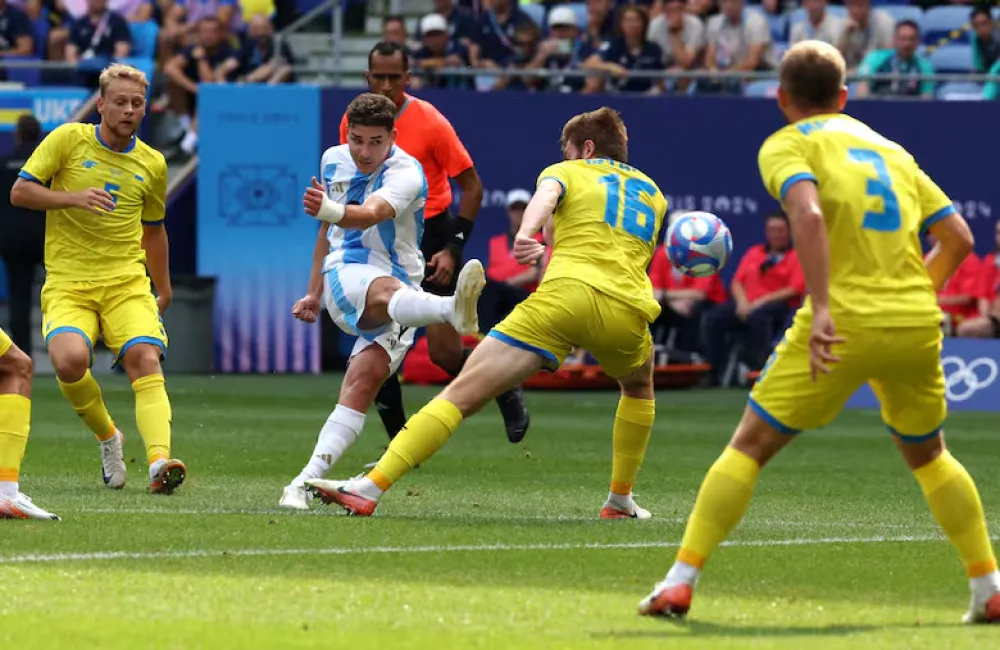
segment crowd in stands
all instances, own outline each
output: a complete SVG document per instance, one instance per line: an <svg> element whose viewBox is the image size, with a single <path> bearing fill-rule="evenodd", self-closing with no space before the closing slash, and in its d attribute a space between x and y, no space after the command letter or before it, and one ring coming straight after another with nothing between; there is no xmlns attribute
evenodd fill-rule
<svg viewBox="0 0 1000 650"><path fill-rule="evenodd" d="M633 4L604 0L569 3L505 0L434 0L436 12L423 17L412 39L401 16L385 19L383 38L409 47L415 63L415 85L452 88L505 89L591 93L610 92L647 94L696 92L771 95L777 90L774 79L739 79L718 72L772 73L788 45L807 39L819 39L835 45L844 55L852 78L851 91L855 97L942 97L950 99L996 99L1000 87L995 80L984 84L957 82L943 83L922 79L919 75L979 73L1000 76L1000 7L978 6L966 0L938 3L907 4L905 0L851 0L836 5L824 0L802 0L801 7L775 0L750 5L746 0L633 0ZM516 74L520 71L546 71L542 74Z"/></svg>

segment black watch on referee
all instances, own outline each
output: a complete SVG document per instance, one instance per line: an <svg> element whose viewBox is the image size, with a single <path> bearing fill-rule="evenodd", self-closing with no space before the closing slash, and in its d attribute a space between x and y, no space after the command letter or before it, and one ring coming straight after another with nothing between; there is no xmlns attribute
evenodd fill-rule
<svg viewBox="0 0 1000 650"><path fill-rule="evenodd" d="M461 263L464 248L471 234L474 225L474 221L458 216L453 223L453 232L448 242L447 247L456 261L456 263Z"/></svg>

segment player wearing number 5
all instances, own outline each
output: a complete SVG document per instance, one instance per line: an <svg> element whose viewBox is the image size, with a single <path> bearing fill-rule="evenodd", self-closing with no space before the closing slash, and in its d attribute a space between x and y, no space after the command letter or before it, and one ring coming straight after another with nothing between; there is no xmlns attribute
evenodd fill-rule
<svg viewBox="0 0 1000 650"><path fill-rule="evenodd" d="M707 558L739 522L750 501L761 468L801 431L827 425L864 383L869 383L881 402L881 417L921 488L931 511L964 562L973 598L965 622L1000 621L1000 577L976 486L964 468L945 448L942 429L946 413L945 387L940 358L942 338L936 292L973 249L970 229L942 190L926 175L904 148L842 113L847 98L844 58L833 46L817 41L804 41L789 50L781 62L778 103L790 124L770 137L758 152L760 169L766 189L785 206L810 295L763 370L730 443L704 479L674 564L665 578L639 606L642 614L684 616L690 607L693 590ZM929 230L938 242L924 262L920 233Z"/></svg>
<svg viewBox="0 0 1000 650"><path fill-rule="evenodd" d="M572 118L563 128L562 147L565 160L542 171L536 191L526 209L514 248L515 257L523 264L538 262L545 247L533 238L552 218L555 246L541 286L482 340L458 376L441 394L410 419L368 476L348 481L308 481L324 501L337 503L355 515L372 515L384 491L443 445L460 423L491 400L543 368L555 371L573 347L586 348L602 365L606 372L620 381L622 392L614 425L611 491L599 515L603 518L648 518L651 514L635 504L630 493L647 446L654 417L654 403L649 325L661 312L646 272L667 207L665 198L648 176L627 164L627 132L618 114L607 107Z"/></svg>
<svg viewBox="0 0 1000 650"><path fill-rule="evenodd" d="M43 333L62 393L100 442L103 482L111 488L123 488L126 478L122 436L105 407L100 389L90 371L94 345L100 335L126 371L135 393L135 419L146 448L151 492L170 493L184 480L185 468L180 461L170 459L171 413L160 362L168 340L160 316L171 300L167 236L164 225L167 168L163 156L134 136L144 115L148 81L141 71L116 63L100 74L99 124L65 123L46 137L25 164L11 192L11 204L47 212L45 251L46 280L42 291ZM159 297L152 296L148 271Z"/></svg>

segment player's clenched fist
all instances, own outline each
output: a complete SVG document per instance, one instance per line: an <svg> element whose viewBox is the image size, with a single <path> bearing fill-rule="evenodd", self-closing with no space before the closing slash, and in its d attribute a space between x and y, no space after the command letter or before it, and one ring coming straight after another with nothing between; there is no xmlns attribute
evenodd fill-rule
<svg viewBox="0 0 1000 650"><path fill-rule="evenodd" d="M319 312L320 302L319 297L309 294L297 301L293 307L292 312L293 316L298 319L308 323L312 323L316 321Z"/></svg>
<svg viewBox="0 0 1000 650"><path fill-rule="evenodd" d="M96 214L112 211L115 206L113 197L105 190L94 188L89 188L84 191L73 193L74 201L74 207L90 211Z"/></svg>
<svg viewBox="0 0 1000 650"><path fill-rule="evenodd" d="M519 234L515 237L513 249L513 256L518 263L524 265L531 264L541 260L545 252L545 246L534 238Z"/></svg>
<svg viewBox="0 0 1000 650"><path fill-rule="evenodd" d="M325 192L323 187L314 176L311 181L311 187L308 187L303 197L303 205L306 213L315 218L322 207Z"/></svg>

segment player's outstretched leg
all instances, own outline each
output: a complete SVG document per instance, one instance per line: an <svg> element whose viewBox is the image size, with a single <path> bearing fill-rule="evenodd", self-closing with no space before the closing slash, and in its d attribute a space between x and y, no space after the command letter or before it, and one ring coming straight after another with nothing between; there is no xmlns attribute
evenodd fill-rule
<svg viewBox="0 0 1000 650"><path fill-rule="evenodd" d="M403 327L422 327L436 323L449 323L461 334L468 335L478 333L478 300L485 285L485 273L481 261L473 259L464 265L458 277L454 296L448 297L435 296L406 286L394 291L387 308L389 318Z"/></svg>
<svg viewBox="0 0 1000 650"><path fill-rule="evenodd" d="M1000 574L989 536L983 509L975 483L963 466L945 448L942 433L929 440L895 436L896 442L920 486L932 513L940 526L958 552L966 568L971 592L970 608L963 618L964 623L991 623L1000 621Z"/></svg>
<svg viewBox="0 0 1000 650"><path fill-rule="evenodd" d="M702 568L710 555L738 524L749 505L760 470L793 436L779 432L766 422L748 406L731 442L710 469L702 484L686 528L676 560L666 576L639 605L639 612L644 615L675 617L684 617L690 608L694 588Z"/></svg>
<svg viewBox="0 0 1000 650"><path fill-rule="evenodd" d="M127 474L123 451L124 437L114 424L103 399L101 389L89 369L92 361L92 351L90 343L83 335L72 331L56 333L48 342L48 348L60 390L74 410L98 440L101 456L103 483L113 489L122 489L126 482Z"/></svg>
<svg viewBox="0 0 1000 650"><path fill-rule="evenodd" d="M459 375L443 392L412 417L392 442L373 470L367 476L345 481L311 480L306 483L327 503L336 503L353 515L368 516L373 514L384 492L417 465L423 463L441 448L464 419L478 411L486 403L500 393L519 383L541 368L542 360L535 353L508 345L494 338L486 338L473 352L468 362Z"/></svg>
<svg viewBox="0 0 1000 650"><path fill-rule="evenodd" d="M19 489L19 472L29 434L31 405L30 401L33 367L31 358L12 343L5 333L0 330L0 519L41 519L56 520L60 518L36 506Z"/></svg>
<svg viewBox="0 0 1000 650"><path fill-rule="evenodd" d="M649 511L637 505L632 497L632 488L645 455L655 417L655 399L652 376L652 359L627 378L620 381L622 393L617 409L613 433L613 462L611 483L608 497L600 513L601 519L620 519L625 518L648 519L652 516Z"/></svg>
<svg viewBox="0 0 1000 650"><path fill-rule="evenodd" d="M187 469L182 461L170 458L171 444L172 410L165 387L165 381L160 363L162 351L158 345L132 340L122 347L121 361L131 382L135 397L135 414L138 430L144 441L149 471L149 492L155 494L171 494L185 481Z"/></svg>

